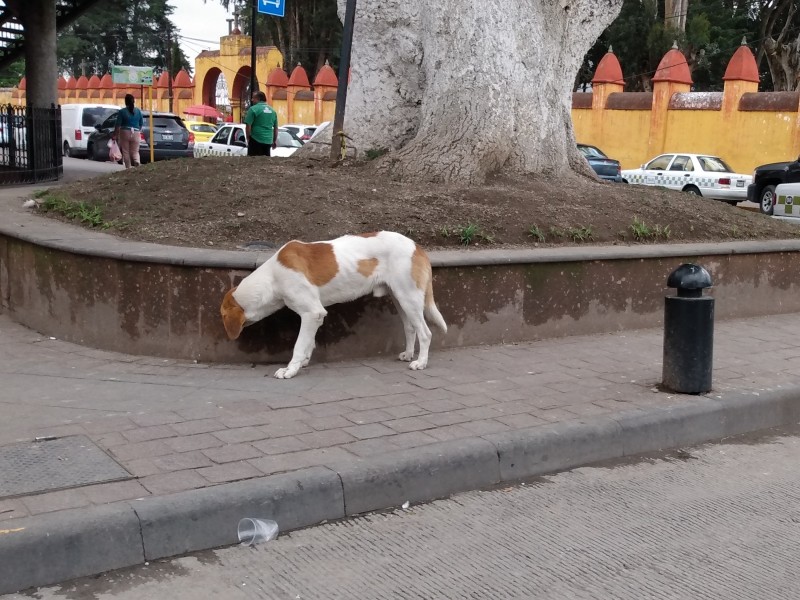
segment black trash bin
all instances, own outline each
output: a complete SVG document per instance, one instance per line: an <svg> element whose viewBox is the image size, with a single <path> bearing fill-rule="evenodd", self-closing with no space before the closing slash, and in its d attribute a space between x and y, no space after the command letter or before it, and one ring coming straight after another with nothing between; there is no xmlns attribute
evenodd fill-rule
<svg viewBox="0 0 800 600"><path fill-rule="evenodd" d="M667 287L677 288L677 296L665 297L664 329L664 343L662 383L665 388L679 393L698 394L710 391L712 384L714 298L703 295L703 290L712 287L711 277L707 270L695 264L683 264L671 273L667 280Z"/></svg>

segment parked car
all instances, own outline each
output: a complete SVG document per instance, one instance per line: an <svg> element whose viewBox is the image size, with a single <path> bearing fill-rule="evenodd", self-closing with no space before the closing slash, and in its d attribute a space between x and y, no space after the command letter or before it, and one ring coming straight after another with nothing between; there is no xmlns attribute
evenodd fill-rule
<svg viewBox="0 0 800 600"><path fill-rule="evenodd" d="M67 104L61 106L62 152L64 156L77 157L86 157L88 138L95 130L95 126L113 114L115 116L121 107L109 104Z"/></svg>
<svg viewBox="0 0 800 600"><path fill-rule="evenodd" d="M752 184L747 187L747 199L758 204L760 212L767 215L773 215L776 199L776 187L784 183L793 183L800 182L800 156L797 161L773 163L757 166L754 172Z"/></svg>
<svg viewBox="0 0 800 600"><path fill-rule="evenodd" d="M668 153L656 157L637 169L623 170L622 177L625 182L633 184L664 187L714 199L721 200L733 205L747 199L747 187L753 179L750 175L736 173L719 157L701 154L681 153Z"/></svg>
<svg viewBox="0 0 800 600"><path fill-rule="evenodd" d="M246 129L244 124L225 124L219 129L210 142L197 142L194 147L194 157L213 156L247 156L247 144ZM304 144L295 136L287 131L283 131L279 128L277 141L278 147L272 150L272 156L281 157L291 156L299 148Z"/></svg>
<svg viewBox="0 0 800 600"><path fill-rule="evenodd" d="M774 193L774 199L772 206L775 217L800 219L800 181L789 183L783 183L776 185Z"/></svg>
<svg viewBox="0 0 800 600"><path fill-rule="evenodd" d="M590 166L601 179L614 182L623 182L619 160L612 159L595 146L578 143L577 146L586 159Z"/></svg>
<svg viewBox="0 0 800 600"><path fill-rule="evenodd" d="M318 127L315 125L291 124L287 124L279 127L279 129L287 131L293 134L304 143L311 139L317 128Z"/></svg>
<svg viewBox="0 0 800 600"><path fill-rule="evenodd" d="M186 128L182 119L177 115L170 113L153 112L154 141L154 161L185 157L192 157L195 143L194 134ZM90 159L98 161L109 161L109 154L108 143L116 125L116 113L107 118L102 123L95 126L95 130L89 137L87 144L87 154ZM142 111L144 119L144 125L140 135L140 142L139 151L141 163L146 163L150 161L150 149L149 145L150 135L150 115L148 111Z"/></svg>
<svg viewBox="0 0 800 600"><path fill-rule="evenodd" d="M209 142L218 129L218 126L207 122L197 121L184 121L186 127L194 134L196 142Z"/></svg>

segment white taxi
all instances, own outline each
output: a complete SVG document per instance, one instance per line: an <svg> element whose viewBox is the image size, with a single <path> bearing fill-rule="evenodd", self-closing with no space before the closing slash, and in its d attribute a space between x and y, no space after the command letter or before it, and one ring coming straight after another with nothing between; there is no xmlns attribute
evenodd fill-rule
<svg viewBox="0 0 800 600"><path fill-rule="evenodd" d="M775 190L775 203L773 209L773 216L784 218L800 218L800 183L784 183L777 186Z"/></svg>
<svg viewBox="0 0 800 600"><path fill-rule="evenodd" d="M734 205L747 199L747 187L752 181L752 176L733 172L722 158L710 155L685 153L668 153L656 157L637 169L623 170L621 174L624 182L632 184L658 186L724 201Z"/></svg>
<svg viewBox="0 0 800 600"><path fill-rule="evenodd" d="M195 142L193 157L216 156L247 156L247 145L246 126L242 124L224 124L208 142ZM288 131L278 131L277 148L272 150L271 155L277 157L289 157L299 148L303 146L303 142Z"/></svg>

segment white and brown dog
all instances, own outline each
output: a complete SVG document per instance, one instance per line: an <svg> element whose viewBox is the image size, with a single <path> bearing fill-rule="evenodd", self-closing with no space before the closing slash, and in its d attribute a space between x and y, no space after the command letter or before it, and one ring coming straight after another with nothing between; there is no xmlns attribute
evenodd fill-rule
<svg viewBox="0 0 800 600"><path fill-rule="evenodd" d="M370 293L377 297L390 294L401 317L405 332L405 351L399 355L399 360L410 361L410 369L424 369L427 365L431 334L424 317L446 333L448 327L434 302L432 284L432 269L426 253L409 238L394 232L384 231L377 233L344 236L330 241L308 243L290 241L225 295L220 309L226 333L231 340L238 338L243 328L268 316L286 306L301 316L300 330L289 365L275 372L275 377L284 379L293 377L308 363L315 345L315 335L327 313L323 307L352 300ZM419 339L419 355L414 361L415 339Z"/></svg>

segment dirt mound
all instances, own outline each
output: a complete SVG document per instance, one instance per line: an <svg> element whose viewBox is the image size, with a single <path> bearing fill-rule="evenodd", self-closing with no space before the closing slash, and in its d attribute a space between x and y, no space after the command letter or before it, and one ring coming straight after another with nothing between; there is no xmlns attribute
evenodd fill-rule
<svg viewBox="0 0 800 600"><path fill-rule="evenodd" d="M77 215L93 212L85 224L106 227L107 231L129 239L174 245L236 249L256 242L261 248L277 246L291 239L314 240L329 239L347 233L392 229L410 236L427 248L556 246L586 244L673 243L792 238L800 234L796 226L714 200L658 188L602 183L573 175L559 179L499 176L478 187L390 181L376 172L372 162L355 162L331 168L328 161L309 158L275 159L212 157L161 162L55 188L49 195L50 215L64 220L64 207L84 202Z"/></svg>

